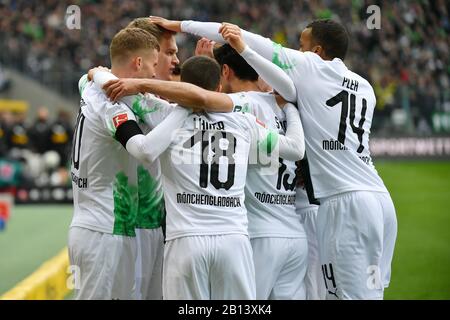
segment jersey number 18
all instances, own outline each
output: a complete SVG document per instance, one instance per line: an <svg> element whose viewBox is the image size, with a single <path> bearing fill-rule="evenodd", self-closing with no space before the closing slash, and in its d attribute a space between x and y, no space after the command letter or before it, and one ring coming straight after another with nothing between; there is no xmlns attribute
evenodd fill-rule
<svg viewBox="0 0 450 320"><path fill-rule="evenodd" d="M206 189L208 185L208 177L210 177L211 184L217 189L223 189L228 190L233 186L235 177L235 169L234 156L236 148L236 139L232 133L221 131L216 131L211 135L211 131L202 130L197 132L190 138L184 142L183 147L187 149L194 147L197 143L201 143L201 154L200 173L199 186ZM227 179L223 182L219 180L219 162L221 157L227 158ZM210 158L209 151L209 145L211 142L211 150L213 154L210 165L206 160ZM226 143L220 143L223 138Z"/></svg>

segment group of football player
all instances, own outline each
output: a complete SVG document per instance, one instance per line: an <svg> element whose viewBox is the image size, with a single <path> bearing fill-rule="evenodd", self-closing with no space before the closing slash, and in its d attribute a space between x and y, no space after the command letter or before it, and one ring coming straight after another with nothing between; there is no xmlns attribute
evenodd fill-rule
<svg viewBox="0 0 450 320"><path fill-rule="evenodd" d="M81 101L73 143L71 168L74 194L74 214L69 233L69 254L71 265L76 266L75 297L79 299L260 299L381 299L390 279L390 271L397 230L395 209L389 194L372 162L368 141L376 99L371 85L362 77L348 69L344 62L349 40L348 33L340 23L328 19L312 21L301 33L299 50L289 49L230 23L175 21L151 16L136 19L114 36L110 46L111 68L93 68L79 82ZM200 36L194 56L181 63L180 79L175 79L174 71L178 65L176 35L179 31Z"/></svg>

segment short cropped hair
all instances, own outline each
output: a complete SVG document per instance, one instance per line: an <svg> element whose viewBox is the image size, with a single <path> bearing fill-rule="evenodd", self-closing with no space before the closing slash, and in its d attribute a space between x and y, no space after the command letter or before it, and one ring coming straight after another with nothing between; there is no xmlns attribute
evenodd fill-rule
<svg viewBox="0 0 450 320"><path fill-rule="evenodd" d="M128 24L127 28L139 28L144 30L148 32L152 35L160 42L164 35L175 35L176 33L166 29L154 23L150 22L149 18L145 17L141 17L135 19Z"/></svg>
<svg viewBox="0 0 450 320"><path fill-rule="evenodd" d="M185 61L182 65L181 70L181 81L193 84L198 86L204 89L209 90L215 91L219 86L220 82L221 70L219 64L215 60L205 56L193 56Z"/></svg>
<svg viewBox="0 0 450 320"><path fill-rule="evenodd" d="M258 73L254 70L238 52L228 44L225 44L213 50L214 56L215 58L222 68L225 64L229 66L234 72L237 78L241 80L257 81L259 77Z"/></svg>
<svg viewBox="0 0 450 320"><path fill-rule="evenodd" d="M110 51L111 61L115 61L126 57L130 54L139 50L146 49L155 49L159 51L159 44L156 38L146 31L142 29L136 28L126 28L119 31L113 38L110 45Z"/></svg>
<svg viewBox="0 0 450 320"><path fill-rule="evenodd" d="M330 19L320 19L312 22L308 24L306 28L311 28L312 41L319 45L323 47L328 58L339 58L344 61L348 49L349 41L349 37L347 32L344 26L337 22Z"/></svg>

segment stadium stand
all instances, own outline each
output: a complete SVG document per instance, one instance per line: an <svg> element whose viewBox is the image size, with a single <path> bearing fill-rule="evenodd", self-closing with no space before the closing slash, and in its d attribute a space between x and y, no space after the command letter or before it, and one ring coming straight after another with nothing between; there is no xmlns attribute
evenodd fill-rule
<svg viewBox="0 0 450 320"><path fill-rule="evenodd" d="M351 45L347 63L356 72L367 78L375 89L378 103L373 125L372 154L392 156L396 155L427 156L437 157L444 153L450 159L450 2L446 0L399 0L393 1L371 0L286 0L272 1L250 0L72 0L0 0L0 231L8 219L13 201L2 199L2 192L14 192L16 204L49 202L72 203L71 182L68 170L74 119L70 111L59 109L61 103L45 101L34 91L23 89L12 72L61 94L73 106L74 114L79 97L77 84L80 76L93 66L109 64L108 45L116 32L127 25L133 18L152 14L169 18L233 22L244 28L269 37L286 46L297 48L300 31L312 20L318 18L331 18L343 21L351 35ZM439 162L436 169L432 162L421 167L416 163L385 165L383 175L390 179L389 185L405 184L404 192L394 191L399 211L407 213L402 216L403 224L410 228L400 233L405 254L395 272L404 277L403 282L394 283L394 289L402 294L391 297L438 297L444 291L448 295L447 278L440 278L435 275L445 275L446 261L439 244L449 242L438 237L446 231L446 210L441 210L447 184L445 163ZM46 262L34 273L5 294L0 299L62 299L67 295L68 255L65 247L56 257ZM67 7L75 3L81 7L81 29L68 30L65 22ZM178 35L179 57L182 62L193 54L196 39L186 35ZM368 30L366 23L369 14L365 10L371 3L381 7L381 30ZM428 232L434 220L437 227L425 237L412 228L414 220L406 219L417 219L417 231ZM421 271L422 261L441 261L430 265L439 269ZM426 209L434 215L424 223L423 213ZM62 217L64 207L59 205L55 210ZM424 188L420 189L409 181L419 181ZM26 217L41 218L26 211ZM420 289L412 290L406 284L416 285ZM16 93L21 90L26 92L26 98ZM425 253L430 255L425 259L416 259ZM45 218L41 225L49 229ZM49 211L48 207L40 208L37 211ZM417 245L418 238L427 240ZM424 247L427 241L435 246ZM437 289L429 283L438 282ZM433 289L423 293L423 287ZM72 206L64 209L70 214ZM53 215L46 219L53 223ZM26 230L25 222L20 228Z"/></svg>
<svg viewBox="0 0 450 320"><path fill-rule="evenodd" d="M207 0L175 0L121 1L115 0L81 1L81 29L68 30L65 22L66 10L71 1L44 0L20 1L6 0L0 2L0 64L18 71L59 92L72 101L78 100L77 82L82 74L92 66L109 64L108 44L116 31L127 25L131 18L152 14L171 18L220 21L231 21L245 28L267 36L284 45L296 48L300 31L314 18L332 18L344 21L352 37L348 63L352 69L367 78L374 86L378 101L373 127L375 137L411 135L419 136L446 135L450 134L450 22L449 17L450 3L444 0L432 1L375 1L381 8L381 30L368 30L366 23L368 15L365 8L374 1L309 1L291 0L264 2L253 0L211 1ZM38 186L59 186L70 185L70 180L66 171L72 131L70 115L63 114L52 124L43 119L35 121L23 112L15 113L13 117L9 111L1 111L0 153L4 161L17 161L23 168L19 185ZM193 54L196 39L179 34L178 41L181 62ZM0 91L7 91L13 84L0 66ZM37 153L40 162L32 161ZM40 141L48 141L45 146Z"/></svg>
<svg viewBox="0 0 450 320"><path fill-rule="evenodd" d="M76 95L76 84L80 76L91 66L104 65L108 60L108 43L119 28L126 26L131 18L150 14L180 19L210 20L235 22L245 28L270 37L281 43L294 47L298 46L298 32L313 18L335 18L344 21L352 35L349 63L356 72L366 76L374 86L378 97L377 114L373 129L381 134L399 130L427 135L437 131L433 118L437 114L450 112L449 47L450 37L449 2L444 0L432 1L350 1L307 1L289 0L265 2L254 0L211 1L205 0L176 0L120 1L116 0L82 1L82 30L67 30L64 19L65 11L70 2L53 0L20 2L8 0L0 2L1 28L0 42L2 46L0 61L16 68L66 94ZM365 23L368 16L366 9L368 4L380 4L382 12L381 30L368 30ZM190 38L182 36L179 40L181 62L192 54L194 42Z"/></svg>

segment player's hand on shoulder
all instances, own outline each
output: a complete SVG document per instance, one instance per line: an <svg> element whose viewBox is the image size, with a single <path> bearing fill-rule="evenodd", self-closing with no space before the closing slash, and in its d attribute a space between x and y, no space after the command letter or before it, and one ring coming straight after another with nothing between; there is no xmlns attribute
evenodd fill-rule
<svg viewBox="0 0 450 320"><path fill-rule="evenodd" d="M214 59L214 57L213 50L216 43L206 38L201 38L197 43L195 51L195 56L206 56L211 58Z"/></svg>
<svg viewBox="0 0 450 320"><path fill-rule="evenodd" d="M150 22L154 23L167 30L175 32L181 32L181 21L171 20L166 19L161 17L155 16L149 16Z"/></svg>
<svg viewBox="0 0 450 320"><path fill-rule="evenodd" d="M140 79L134 79L124 78L122 79L116 79L108 81L103 87L107 96L113 101L117 101L123 97L140 93L140 87L142 80Z"/></svg>
<svg viewBox="0 0 450 320"><path fill-rule="evenodd" d="M236 25L228 23L222 23L222 25L219 31L224 39L230 44L230 46L234 48L238 53L242 53L245 49L246 45L243 39L240 27Z"/></svg>
<svg viewBox="0 0 450 320"><path fill-rule="evenodd" d="M89 81L93 81L95 73L98 72L103 71L110 72L110 69L106 67L100 66L93 68L88 71L88 79Z"/></svg>

